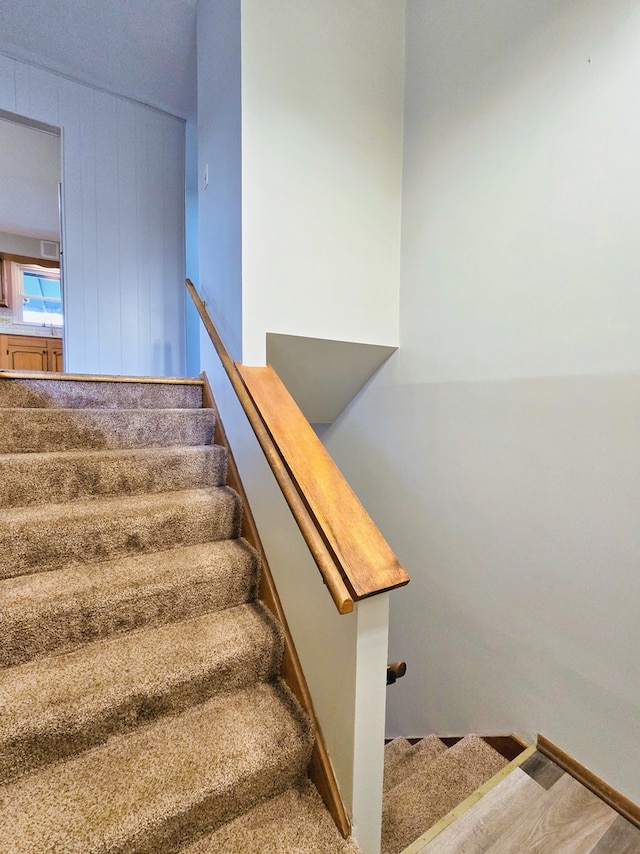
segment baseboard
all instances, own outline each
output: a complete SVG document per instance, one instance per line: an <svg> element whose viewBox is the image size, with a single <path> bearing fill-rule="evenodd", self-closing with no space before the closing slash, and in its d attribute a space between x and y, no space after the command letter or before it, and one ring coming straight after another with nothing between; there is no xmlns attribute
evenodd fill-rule
<svg viewBox="0 0 640 854"><path fill-rule="evenodd" d="M141 376L78 374L63 372L37 371L30 371L7 369L2 368L0 372L0 378L11 379L40 380L70 380L82 382L96 382L150 384L181 385L203 385L202 378L176 377L155 377Z"/></svg>
<svg viewBox="0 0 640 854"><path fill-rule="evenodd" d="M537 740L537 749L546 756L634 825L640 829L640 806L631 801L585 767L540 733Z"/></svg>

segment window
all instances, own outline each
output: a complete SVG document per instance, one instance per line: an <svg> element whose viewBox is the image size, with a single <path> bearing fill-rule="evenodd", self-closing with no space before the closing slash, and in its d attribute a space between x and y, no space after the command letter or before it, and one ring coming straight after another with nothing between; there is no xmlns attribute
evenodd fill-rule
<svg viewBox="0 0 640 854"><path fill-rule="evenodd" d="M5 255L1 262L4 276L5 305L11 306L14 324L63 327L63 310L59 266L49 265L36 259Z"/></svg>
<svg viewBox="0 0 640 854"><path fill-rule="evenodd" d="M35 266L17 265L20 269L21 289L19 307L21 311L20 322L60 326L63 325L62 303L59 271Z"/></svg>

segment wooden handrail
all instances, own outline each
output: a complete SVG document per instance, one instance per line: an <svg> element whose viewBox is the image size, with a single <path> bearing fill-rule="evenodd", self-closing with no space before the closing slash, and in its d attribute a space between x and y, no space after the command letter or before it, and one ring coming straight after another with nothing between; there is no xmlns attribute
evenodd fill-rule
<svg viewBox="0 0 640 854"><path fill-rule="evenodd" d="M354 602L407 584L409 577L371 519L354 494L328 453L272 368L248 368L232 361L193 283L187 278L186 285L235 392L338 610L342 614L352 612Z"/></svg>

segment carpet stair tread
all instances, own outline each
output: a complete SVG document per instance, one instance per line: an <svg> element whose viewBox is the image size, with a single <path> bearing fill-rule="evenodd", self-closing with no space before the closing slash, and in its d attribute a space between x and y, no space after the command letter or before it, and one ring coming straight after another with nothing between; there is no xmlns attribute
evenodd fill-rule
<svg viewBox="0 0 640 854"><path fill-rule="evenodd" d="M0 647L0 667L15 665L52 652L69 650L96 639L146 626L154 626L200 614L235 606L254 598L257 581L258 558L253 549L243 540L220 540L118 558L97 564L80 564L49 572L36 573L0 580L0 621L3 641Z"/></svg>
<svg viewBox="0 0 640 854"><path fill-rule="evenodd" d="M24 407L29 408L122 408L131 409L140 408L149 409L200 408L202 404L202 386L200 382L174 380L168 383L144 382L138 379L118 382L85 379L80 381L62 375L42 377L14 378L7 371L0 378L0 408Z"/></svg>
<svg viewBox="0 0 640 854"><path fill-rule="evenodd" d="M90 450L143 447L210 445L213 441L215 418L211 409L64 409L8 408L3 410L3 453L20 453L49 452L68 450Z"/></svg>
<svg viewBox="0 0 640 854"><path fill-rule="evenodd" d="M9 509L3 512L0 522L0 577L4 578L37 571L59 568L64 564L106 560L121 555L168 548L175 544L198 543L210 540L238 537L241 520L241 504L236 493L227 486L136 496L99 498L88 501Z"/></svg>
<svg viewBox="0 0 640 854"><path fill-rule="evenodd" d="M506 760L478 736L469 735L434 758L426 758L424 768L418 770L385 793L383 804L382 831L382 854L397 854L443 817L507 764Z"/></svg>
<svg viewBox="0 0 640 854"><path fill-rule="evenodd" d="M402 755L389 765L385 761L383 790L387 792L405 779L417 772L421 772L427 767L431 760L444 753L447 749L446 745L435 735L429 735L414 744L410 744L409 749L404 751Z"/></svg>
<svg viewBox="0 0 640 854"><path fill-rule="evenodd" d="M50 502L57 503L88 498L161 492L211 486L221 486L226 483L227 469L227 452L220 445L203 446L141 448L100 451L63 451L44 453L0 454L0 507L22 507Z"/></svg>
<svg viewBox="0 0 640 854"><path fill-rule="evenodd" d="M278 674L282 652L282 632L262 604L245 604L221 611L88 644L71 653L41 659L0 671L0 780L23 773L33 767L78 753L118 732L122 732L166 714L179 712L220 692L228 692L274 678Z"/></svg>
<svg viewBox="0 0 640 854"><path fill-rule="evenodd" d="M358 854L360 850L353 840L345 840L338 832L313 785L305 780L275 797L259 804L243 815L224 825L217 830L179 849L178 854L245 854L250 851L262 854L337 854Z"/></svg>
<svg viewBox="0 0 640 854"><path fill-rule="evenodd" d="M397 737L386 743L384 750L384 764L385 772L404 756L407 752L411 750L412 745L409 740L403 737Z"/></svg>
<svg viewBox="0 0 640 854"><path fill-rule="evenodd" d="M241 538L242 501L227 484L227 451L214 445L215 411L203 408L203 382L152 382L36 375L14 376L0 371L0 403L4 439L0 461L0 853L9 854L173 854L195 843L220 851L277 806L285 807L286 818L253 830L253 850L264 850L356 854L355 842L344 842L307 777L315 736L310 719L282 680L284 629L259 599L260 555Z"/></svg>
<svg viewBox="0 0 640 854"><path fill-rule="evenodd" d="M227 695L216 697L181 714L138 729L73 758L43 768L0 787L0 849L7 854L78 854L135 851L139 854L167 854L197 834L204 833L286 789L303 774L310 755L312 737L308 723L281 685L262 684Z"/></svg>

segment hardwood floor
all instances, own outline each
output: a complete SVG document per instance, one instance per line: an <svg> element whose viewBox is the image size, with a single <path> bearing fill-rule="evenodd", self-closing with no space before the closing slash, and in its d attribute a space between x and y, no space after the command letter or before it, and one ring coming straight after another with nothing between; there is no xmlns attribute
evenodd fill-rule
<svg viewBox="0 0 640 854"><path fill-rule="evenodd" d="M423 844L419 840L407 849L405 854L511 854L518 852L525 854L640 854L640 831L541 753L535 752L436 836Z"/></svg>

